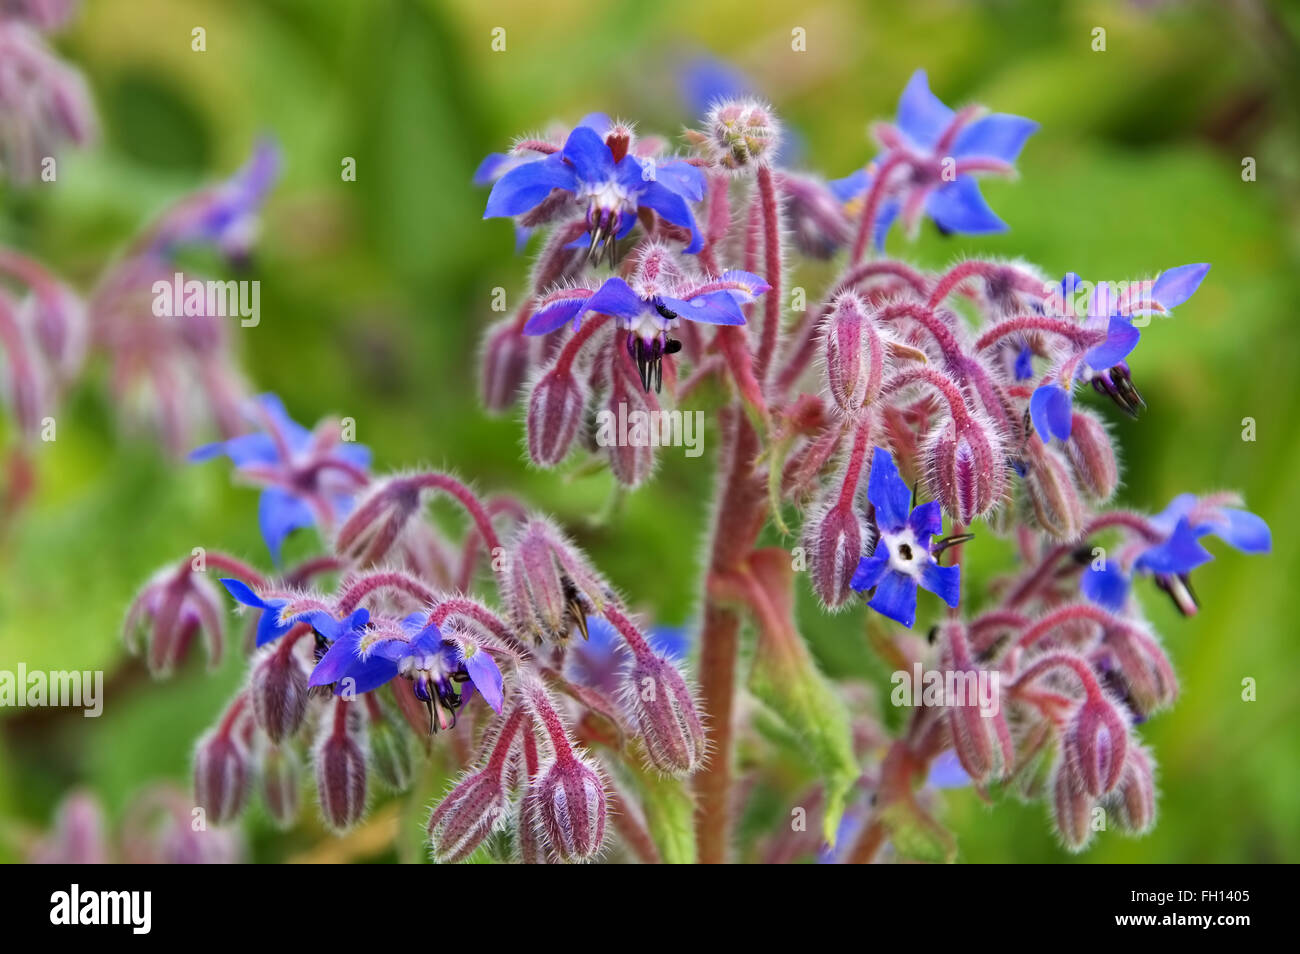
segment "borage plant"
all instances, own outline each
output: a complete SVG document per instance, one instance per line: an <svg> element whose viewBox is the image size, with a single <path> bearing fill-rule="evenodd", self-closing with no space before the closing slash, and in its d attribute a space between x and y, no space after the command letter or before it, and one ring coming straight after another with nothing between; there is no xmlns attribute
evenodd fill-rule
<svg viewBox="0 0 1300 954"><path fill-rule="evenodd" d="M678 157L599 113L570 130L525 140L484 162L476 181L492 187L485 214L513 218L523 239L545 232L523 307L486 333L482 378L486 408L501 411L523 394L529 458L547 468L593 446L622 485L636 487L653 474L655 442L585 440L594 414L715 403L721 438L699 623L696 691L680 669L681 640L642 627L612 584L556 525L509 497L485 499L444 472L371 476L369 456L328 423L308 433L271 397L256 404L257 431L196 452L200 459L225 453L263 492L260 521L273 556L287 533L314 524L330 544L327 554L269 575L216 552L163 571L130 613L156 671L170 667L199 632L220 648L222 611L203 570L220 570L228 593L255 613L248 681L196 752L197 799L218 823L240 813L256 777L272 815L287 823L296 812L299 752L310 748L322 816L338 830L361 819L374 775L398 789L410 778L410 739L450 731L465 772L429 814L428 839L436 860L462 860L482 849L529 862L591 860L610 843L637 860L722 862L731 858L736 810L755 777L781 792L812 783L751 857L856 861L953 857L953 838L933 817L934 789L956 784L1043 800L1066 847L1081 850L1104 819L1137 834L1155 821L1154 761L1134 728L1177 696L1174 670L1132 593L1133 579L1149 576L1187 614L1197 609L1187 574L1208 559L1207 534L1249 553L1269 550L1269 529L1227 495L1179 497L1158 516L1104 507L1120 482L1115 450L1101 416L1072 402L1076 384L1086 382L1133 416L1144 406L1128 362L1150 315L1166 315L1196 292L1209 266L1172 267L1151 280L1114 284L1051 279L1025 263L968 259L937 275L881 253L893 222L915 231L927 216L945 233L1004 230L979 191L978 176L1008 175L1036 124L1018 117L944 106L918 71L902 94L895 122L876 126L881 153L856 174L833 182L779 168L780 127L770 106L754 101L717 101ZM801 567L828 612L865 602L871 649L901 675L928 670L920 704L889 734L872 699L822 675L800 635L793 608L795 572ZM829 259L846 248L844 265L820 302L783 328L783 303L795 256ZM961 552L986 533L1014 540L1020 564L982 593L963 592ZM430 494L452 498L470 517L462 538L450 541L424 511ZM777 746L795 741L809 777L770 770ZM791 513L803 513L800 548L759 545L787 530ZM933 621L929 644L906 637L918 617ZM484 562L491 568L492 596L477 592ZM748 775L737 778L738 742L744 744Z"/></svg>

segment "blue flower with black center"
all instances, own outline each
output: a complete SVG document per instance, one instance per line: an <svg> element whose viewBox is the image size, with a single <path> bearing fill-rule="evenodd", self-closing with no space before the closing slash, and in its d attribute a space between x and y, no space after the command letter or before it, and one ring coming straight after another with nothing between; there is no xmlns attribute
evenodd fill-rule
<svg viewBox="0 0 1300 954"><path fill-rule="evenodd" d="M654 211L667 222L690 231L691 236L686 252L697 253L702 247L702 237L689 203L703 198L705 182L701 169L683 160L662 161L629 155L630 134L618 126L604 138L590 126L575 127L559 152L509 170L497 180L487 201L484 218L520 216L536 208L556 190L568 193L586 209L587 231L577 244L588 246L590 259L607 250L612 264L616 242L632 230L642 209Z"/></svg>
<svg viewBox="0 0 1300 954"><path fill-rule="evenodd" d="M910 509L911 494L888 451L876 446L873 453L867 496L874 508L878 537L872 553L862 557L850 584L855 591L875 590L868 604L879 613L910 628L915 620L918 587L922 587L938 596L952 608L958 605L960 593L960 566L940 566L935 558L951 540L932 547L931 536L942 532L942 511L938 501L931 501Z"/></svg>

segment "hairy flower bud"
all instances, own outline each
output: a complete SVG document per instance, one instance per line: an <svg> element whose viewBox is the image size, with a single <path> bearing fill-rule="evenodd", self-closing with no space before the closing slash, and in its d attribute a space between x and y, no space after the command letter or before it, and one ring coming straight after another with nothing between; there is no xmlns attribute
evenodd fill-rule
<svg viewBox="0 0 1300 954"><path fill-rule="evenodd" d="M1150 632L1134 626L1108 628L1101 642L1102 649L1108 652L1113 674L1122 684L1128 702L1139 715L1147 716L1165 706L1172 704L1178 693L1178 682L1169 659L1155 637Z"/></svg>
<svg viewBox="0 0 1300 954"><path fill-rule="evenodd" d="M579 862L589 860L597 854L604 843L607 803L604 783L598 771L583 758L567 753L541 768L540 779L529 795L529 811L538 836L549 851L558 859L565 862Z"/></svg>
<svg viewBox="0 0 1300 954"><path fill-rule="evenodd" d="M248 689L257 723L271 741L278 743L292 736L302 724L307 705L308 675L302 662L290 648L292 643L281 644L276 643L263 650L251 673Z"/></svg>
<svg viewBox="0 0 1300 954"><path fill-rule="evenodd" d="M1104 502L1114 494L1119 482L1119 472L1114 450L1103 423L1095 415L1085 412L1075 411L1072 416L1071 432L1065 448L1079 486L1098 502Z"/></svg>
<svg viewBox="0 0 1300 954"><path fill-rule="evenodd" d="M194 791L196 804L203 809L210 824L221 825L234 820L243 810L246 804L251 778L248 752L242 741L229 725L222 725L211 731L202 738L197 747L194 762Z"/></svg>
<svg viewBox="0 0 1300 954"><path fill-rule="evenodd" d="M841 488L833 482L823 493L823 499L811 509L804 522L802 543L807 557L811 583L817 595L828 608L842 607L851 594L850 583L871 536L871 531L863 522L851 500L841 501Z"/></svg>
<svg viewBox="0 0 1300 954"><path fill-rule="evenodd" d="M1085 515L1079 493L1071 478L1068 467L1061 455L1038 440L1031 439L1026 444L1026 470L1024 484L1027 496L1039 526L1054 538L1067 542L1076 539L1082 530Z"/></svg>
<svg viewBox="0 0 1300 954"><path fill-rule="evenodd" d="M1092 812L1096 801L1084 791L1076 775L1065 760L1061 760L1056 767L1052 783L1052 804L1054 825L1065 846L1072 852L1082 851L1092 837Z"/></svg>
<svg viewBox="0 0 1300 954"><path fill-rule="evenodd" d="M459 862L470 856L498 826L507 813L508 805L503 777L500 770L490 766L467 775L455 785L431 815L427 828L433 857L441 863Z"/></svg>
<svg viewBox="0 0 1300 954"><path fill-rule="evenodd" d="M1001 708L1001 699L995 696L986 710L973 699L957 700L957 704L946 707L945 714L957 757L963 768L978 786L1005 776L1014 768L1015 751L1006 719ZM978 672L971 654L964 625L949 621L939 626L939 667L941 672L962 674L965 684L973 688L978 686ZM989 674L984 679L992 680L997 674Z"/></svg>
<svg viewBox="0 0 1300 954"><path fill-rule="evenodd" d="M1143 834L1154 825L1156 815L1156 792L1152 762L1147 752L1138 745L1130 745L1123 773L1113 795L1111 806L1121 827L1134 834Z"/></svg>
<svg viewBox="0 0 1300 954"><path fill-rule="evenodd" d="M518 631L538 642L559 641L567 638L575 625L585 634L586 616L598 612L610 594L609 587L592 569L584 556L546 519L534 518L519 527L507 548L509 556L504 596Z"/></svg>
<svg viewBox="0 0 1300 954"><path fill-rule="evenodd" d="M693 694L679 671L668 659L658 656L648 646L636 653L626 675L623 690L624 707L641 734L649 760L659 771L676 775L690 775L700 766L706 751L705 734Z"/></svg>
<svg viewBox="0 0 1300 954"><path fill-rule="evenodd" d="M886 352L884 342L869 315L867 305L856 295L847 292L836 299L826 320L823 344L823 355L829 391L837 408L847 416L856 417L879 396L885 373Z"/></svg>
<svg viewBox="0 0 1300 954"><path fill-rule="evenodd" d="M95 797L88 792L78 791L66 797L59 805L52 832L32 848L29 855L29 862L39 864L103 864L109 861L106 827L102 810Z"/></svg>
<svg viewBox="0 0 1300 954"><path fill-rule="evenodd" d="M941 422L928 437L923 452L928 483L934 497L948 514L961 526L969 526L974 519L989 512L1001 501L1006 490L1006 470L1000 441L993 427L969 415L963 415L960 419Z"/></svg>
<svg viewBox="0 0 1300 954"><path fill-rule="evenodd" d="M291 747L268 744L261 750L259 762L259 786L263 802L271 819L279 828L288 828L297 820L300 804L300 768L297 756Z"/></svg>
<svg viewBox="0 0 1300 954"><path fill-rule="evenodd" d="M542 375L534 386L529 400L526 422L528 453L533 462L544 467L552 467L562 461L569 451L583 421L587 396L581 383L568 368L556 367Z"/></svg>
<svg viewBox="0 0 1300 954"><path fill-rule="evenodd" d="M630 359L620 352L616 354L609 370L611 378L609 391L604 410L607 423L596 428L597 443L603 445L612 472L619 483L628 488L634 488L644 482L654 470L655 450L646 426L637 422L653 420L659 406L652 393L642 388Z"/></svg>
<svg viewBox="0 0 1300 954"><path fill-rule="evenodd" d="M492 325L486 332L481 358L480 381L483 405L488 412L501 413L514 404L524 384L528 370L530 346L528 339L521 333L516 316L511 316Z"/></svg>
<svg viewBox="0 0 1300 954"><path fill-rule="evenodd" d="M770 162L780 141L779 127L770 106L753 101L729 100L716 104L709 112L704 122L709 148L715 160L726 169L739 170L752 165Z"/></svg>
<svg viewBox="0 0 1300 954"><path fill-rule="evenodd" d="M1062 739L1062 753L1070 769L1077 777L1079 785L1086 794L1096 798L1114 789L1121 777L1128 745L1128 727L1118 707L1100 695L1096 698L1086 699L1078 708L1073 718L1066 727Z"/></svg>
<svg viewBox="0 0 1300 954"><path fill-rule="evenodd" d="M335 831L344 831L356 824L364 813L367 793L366 736L357 704L336 700L332 710L326 710L322 730L314 751L315 774L320 808L323 819Z"/></svg>
<svg viewBox="0 0 1300 954"><path fill-rule="evenodd" d="M224 647L224 608L215 588L187 562L180 569L164 568L149 581L131 604L122 630L128 650L143 654L150 673L156 677L168 676L184 658L197 636L202 636L206 645L210 667L215 667L220 661Z"/></svg>

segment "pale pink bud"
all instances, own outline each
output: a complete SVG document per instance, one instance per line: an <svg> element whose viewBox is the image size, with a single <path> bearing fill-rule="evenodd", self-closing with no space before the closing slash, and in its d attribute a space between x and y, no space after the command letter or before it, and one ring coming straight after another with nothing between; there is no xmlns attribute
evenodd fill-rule
<svg viewBox="0 0 1300 954"><path fill-rule="evenodd" d="M1135 626L1109 628L1102 640L1102 648L1109 653L1115 672L1127 693L1128 700L1135 710L1145 716L1171 704L1178 695L1178 682L1171 663L1163 649L1151 633Z"/></svg>
<svg viewBox="0 0 1300 954"><path fill-rule="evenodd" d="M1084 518L1083 506L1064 459L1053 449L1036 440L1029 440L1026 445L1024 488L1039 526L1052 537L1064 542L1076 540L1082 530Z"/></svg>
<svg viewBox="0 0 1300 954"><path fill-rule="evenodd" d="M308 675L302 662L290 648L292 644L287 643L283 645L273 644L265 649L254 666L248 688L258 725L272 742L278 743L292 736L302 724L307 705Z"/></svg>
<svg viewBox="0 0 1300 954"><path fill-rule="evenodd" d="M1056 767L1052 784L1052 804L1054 825L1066 847L1073 852L1081 851L1092 838L1092 813L1096 801L1084 791L1076 776L1065 761L1061 760Z"/></svg>
<svg viewBox="0 0 1300 954"><path fill-rule="evenodd" d="M582 423L587 396L581 383L567 367L553 369L542 375L534 386L529 401L526 422L528 452L533 462L544 467L556 466L567 455Z"/></svg>
<svg viewBox="0 0 1300 954"><path fill-rule="evenodd" d="M1081 702L1073 718L1066 727L1062 739L1062 753L1083 791L1095 798L1111 791L1119 782L1124 765L1128 743L1128 727L1117 706L1101 695Z"/></svg>
<svg viewBox="0 0 1300 954"><path fill-rule="evenodd" d="M804 522L802 543L806 554L811 583L817 595L828 608L842 607L851 594L850 584L866 546L871 541L871 531L863 522L851 499L842 502L840 486L833 482L823 493L823 499L811 509Z"/></svg>
<svg viewBox="0 0 1300 954"><path fill-rule="evenodd" d="M109 861L105 820L99 802L88 792L76 792L66 797L59 805L52 832L31 850L29 862L39 864L103 864Z"/></svg>
<svg viewBox="0 0 1300 954"><path fill-rule="evenodd" d="M128 610L122 633L129 651L136 652L143 650L146 663L152 675L159 677L168 675L184 658L197 636L202 636L206 644L209 666L214 668L220 661L224 646L224 607L213 585L200 573L193 572L188 562L179 569L166 568L155 575L138 594Z"/></svg>
<svg viewBox="0 0 1300 954"><path fill-rule="evenodd" d="M712 158L726 169L739 170L755 164L765 164L771 161L780 142L779 126L770 106L756 101L729 100L714 105L705 120L705 131Z"/></svg>
<svg viewBox="0 0 1300 954"><path fill-rule="evenodd" d="M315 774L321 815L329 827L340 832L349 829L359 821L365 810L367 789L366 738L360 712L356 703L336 701L332 711L326 710L322 731L314 751Z"/></svg>
<svg viewBox="0 0 1300 954"><path fill-rule="evenodd" d="M868 307L857 295L846 293L838 297L826 319L823 341L823 357L829 391L836 407L845 415L856 417L879 396L886 370L886 352L884 343L869 315Z"/></svg>
<svg viewBox="0 0 1300 954"><path fill-rule="evenodd" d="M502 773L491 766L469 774L456 784L431 815L427 828L434 859L444 863L459 862L471 855L496 828L505 816L508 806Z"/></svg>
<svg viewBox="0 0 1300 954"><path fill-rule="evenodd" d="M1079 486L1097 501L1104 502L1114 494L1119 482L1119 472L1114 449L1104 425L1096 416L1086 412L1075 411L1072 416L1071 433L1065 448Z"/></svg>
<svg viewBox="0 0 1300 954"><path fill-rule="evenodd" d="M369 736L370 760L377 776L386 787L395 792L405 792L410 785L414 769L409 735L385 718L371 719Z"/></svg>
<svg viewBox="0 0 1300 954"><path fill-rule="evenodd" d="M1138 745L1130 745L1123 773L1113 796L1112 808L1122 828L1134 834L1143 834L1153 826L1156 816L1156 795L1153 766L1148 753Z"/></svg>
<svg viewBox="0 0 1300 954"><path fill-rule="evenodd" d="M521 332L516 317L511 316L492 325L485 336L481 359L480 381L483 403L486 410L494 413L504 411L515 403L524 384L528 370L530 346L528 339Z"/></svg>
<svg viewBox="0 0 1300 954"><path fill-rule="evenodd" d="M624 707L641 734L649 761L660 771L676 775L689 775L698 769L706 753L706 738L694 696L678 669L667 659L645 647L637 652L627 673L623 689Z"/></svg>
<svg viewBox="0 0 1300 954"><path fill-rule="evenodd" d="M598 771L583 758L566 753L548 765L542 766L540 779L529 795L529 814L539 836L551 854L561 861L578 862L589 860L599 852L604 843L607 803L604 783Z"/></svg>

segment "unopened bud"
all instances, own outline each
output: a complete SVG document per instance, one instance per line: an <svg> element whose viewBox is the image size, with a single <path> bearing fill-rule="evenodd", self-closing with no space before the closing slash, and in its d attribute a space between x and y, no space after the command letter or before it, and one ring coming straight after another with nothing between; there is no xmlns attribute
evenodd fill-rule
<svg viewBox="0 0 1300 954"><path fill-rule="evenodd" d="M623 690L624 705L641 734L649 761L660 771L675 775L689 775L698 769L706 753L706 738L693 694L678 669L667 659L647 649L637 653L627 675Z"/></svg>
<svg viewBox="0 0 1300 954"><path fill-rule="evenodd" d="M1060 541L1067 542L1077 539L1082 530L1084 518L1083 508L1079 493L1073 482L1067 465L1059 453L1038 441L1030 440L1025 444L1027 469L1024 479L1026 493L1039 526L1050 535Z"/></svg>
<svg viewBox="0 0 1300 954"><path fill-rule="evenodd" d="M1052 804L1054 825L1065 846L1072 852L1082 851L1092 837L1091 814L1096 801L1083 791L1076 776L1064 759L1056 767L1052 785Z"/></svg>
<svg viewBox="0 0 1300 954"><path fill-rule="evenodd" d="M528 371L530 344L519 328L516 317L512 316L493 324L486 332L481 359L480 380L483 405L488 412L501 413L514 404L523 386Z"/></svg>
<svg viewBox="0 0 1300 954"><path fill-rule="evenodd" d="M659 408L652 394L641 386L630 360L621 353L616 353L609 371L611 382L604 410L610 425L597 428L596 437L605 445L604 450L615 478L625 487L634 488L644 482L653 472L655 460L653 443L650 439L638 440L632 431L625 432L621 422L639 420L653 420Z"/></svg>
<svg viewBox="0 0 1300 954"><path fill-rule="evenodd" d="M813 589L826 606L833 609L842 606L851 594L850 583L872 533L863 523L851 500L842 503L840 487L833 482L824 492L823 500L810 511L804 522L803 539Z"/></svg>
<svg viewBox="0 0 1300 954"><path fill-rule="evenodd" d="M297 820L300 804L300 768L297 756L291 747L267 744L261 754L259 779L262 798L269 815L279 828L288 828Z"/></svg>
<svg viewBox="0 0 1300 954"><path fill-rule="evenodd" d="M975 784L981 785L1009 774L1014 766L1015 752L1009 729L999 699L993 699L988 710L974 704L968 698L946 708L947 722L959 762ZM950 621L940 626L940 670L946 673L970 674L975 677L978 672L971 656L964 625ZM973 677L967 684L976 685Z"/></svg>
<svg viewBox="0 0 1300 954"><path fill-rule="evenodd" d="M1119 482L1119 472L1114 450L1102 421L1090 413L1075 411L1072 416L1071 433L1065 444L1065 449L1080 487L1098 502L1104 502L1114 494Z"/></svg>
<svg viewBox="0 0 1300 954"><path fill-rule="evenodd" d="M500 771L490 766L466 776L457 783L433 812L427 827L433 857L443 863L459 862L470 856L496 828L505 816L508 804L502 775Z"/></svg>
<svg viewBox="0 0 1300 954"><path fill-rule="evenodd" d="M885 373L885 347L865 304L858 296L847 293L837 298L826 320L823 347L823 354L829 391L837 408L847 416L856 417L879 396Z"/></svg>
<svg viewBox="0 0 1300 954"><path fill-rule="evenodd" d="M604 784L598 772L583 759L571 754L566 754L541 769L540 779L530 795L529 812L538 836L551 854L563 862L581 862L593 858L603 846L607 808Z"/></svg>
<svg viewBox="0 0 1300 954"><path fill-rule="evenodd" d="M924 457L929 486L934 497L955 522L962 526L969 526L974 519L991 511L1002 499L1006 490L1006 468L1000 440L992 426L967 415L956 421L950 419L936 427L927 440Z"/></svg>
<svg viewBox="0 0 1300 954"><path fill-rule="evenodd" d="M1124 767L1128 740L1128 728L1117 707L1103 697L1084 701L1064 731L1062 741L1062 753L1083 791L1094 798L1109 792L1117 785Z"/></svg>
<svg viewBox="0 0 1300 954"><path fill-rule="evenodd" d="M1153 826L1156 816L1156 796L1153 767L1149 756L1140 746L1132 745L1129 749L1123 774L1114 794L1113 809L1120 825L1126 830L1135 834L1145 833Z"/></svg>
<svg viewBox="0 0 1300 954"><path fill-rule="evenodd" d="M321 813L326 823L336 831L344 831L356 824L364 814L367 791L367 775L364 727L356 703L334 702L334 711L326 710L324 724L314 754L315 774Z"/></svg>
<svg viewBox="0 0 1300 954"><path fill-rule="evenodd" d="M581 384L569 369L555 368L545 373L534 386L529 401L526 422L528 452L533 462L544 467L552 467L562 461L569 451L583 421L586 395Z"/></svg>
<svg viewBox="0 0 1300 954"><path fill-rule="evenodd" d="M1178 693L1178 681L1167 655L1151 633L1137 627L1127 626L1108 630L1102 640L1102 646L1109 651L1115 667L1114 671L1123 685L1129 703L1141 716L1148 716L1159 709L1172 704Z"/></svg>
<svg viewBox="0 0 1300 954"><path fill-rule="evenodd" d="M757 102L732 100L719 103L711 109L705 121L705 128L712 154L716 161L726 169L738 170L753 164L770 162L780 140L778 124L769 106Z"/></svg>
<svg viewBox="0 0 1300 954"><path fill-rule="evenodd" d="M520 527L508 548L509 562L506 574L505 597L517 629L537 642L565 640L575 626L586 636L586 616L600 610L609 594L609 587L592 569L586 559L564 535L547 520L535 517Z"/></svg>
<svg viewBox="0 0 1300 954"><path fill-rule="evenodd" d="M287 647L291 644L272 644L262 651L261 659L256 662L251 675L248 689L257 723L271 741L278 743L292 736L302 724L307 705L308 677L305 667L296 654Z"/></svg>
<svg viewBox="0 0 1300 954"><path fill-rule="evenodd" d="M219 825L232 821L242 812L246 804L250 783L249 755L241 740L225 725L211 731L201 739L196 750L194 769L194 787L196 804L205 811L209 823Z"/></svg>

